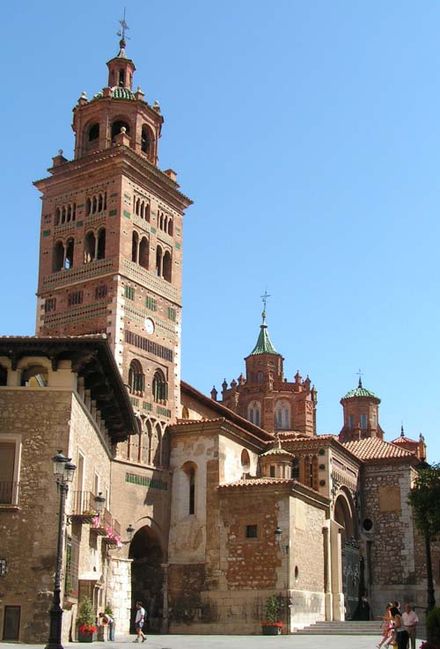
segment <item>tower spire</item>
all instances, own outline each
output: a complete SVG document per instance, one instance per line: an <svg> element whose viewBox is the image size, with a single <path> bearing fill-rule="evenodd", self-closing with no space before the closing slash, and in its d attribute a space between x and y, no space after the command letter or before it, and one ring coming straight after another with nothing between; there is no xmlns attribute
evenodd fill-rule
<svg viewBox="0 0 440 649"><path fill-rule="evenodd" d="M116 34L120 37L119 45L120 49L118 56L120 58L125 58L125 54L126 40L130 39L125 33L130 29L126 21L126 8L124 8L123 18L118 21L121 27Z"/></svg>

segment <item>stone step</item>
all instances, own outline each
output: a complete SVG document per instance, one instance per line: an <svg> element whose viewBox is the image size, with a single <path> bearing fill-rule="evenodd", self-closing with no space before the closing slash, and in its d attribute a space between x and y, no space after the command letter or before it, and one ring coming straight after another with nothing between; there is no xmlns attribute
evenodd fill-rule
<svg viewBox="0 0 440 649"><path fill-rule="evenodd" d="M320 621L295 632L300 635L367 635L376 636L381 635L381 621L369 621L355 622L351 621L341 622L337 621L333 622L328 622Z"/></svg>

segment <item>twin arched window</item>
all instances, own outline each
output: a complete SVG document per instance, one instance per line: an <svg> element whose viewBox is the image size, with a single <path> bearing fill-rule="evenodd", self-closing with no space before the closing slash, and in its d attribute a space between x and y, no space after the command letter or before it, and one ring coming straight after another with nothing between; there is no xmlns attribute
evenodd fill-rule
<svg viewBox="0 0 440 649"><path fill-rule="evenodd" d="M290 403L286 400L281 400L276 403L275 412L275 425L276 429L280 430L289 430L291 427L291 416Z"/></svg>
<svg viewBox="0 0 440 649"><path fill-rule="evenodd" d="M96 237L94 231L89 231L86 235L84 242L84 263L89 263L95 260L104 259L105 257L106 233L105 228L101 228L98 232Z"/></svg>
<svg viewBox="0 0 440 649"><path fill-rule="evenodd" d="M139 240L139 236L137 232L133 230L132 239L132 261L139 264L142 268L149 269L149 242L148 238L144 236Z"/></svg>
<svg viewBox="0 0 440 649"><path fill-rule="evenodd" d="M260 402L256 401L251 401L248 407L248 418L254 425L261 426L261 406Z"/></svg>
<svg viewBox="0 0 440 649"><path fill-rule="evenodd" d="M53 255L52 264L53 272L59 271L63 269L69 269L73 267L74 257L74 238L69 238L66 242L58 241L55 245L53 251Z"/></svg>
<svg viewBox="0 0 440 649"><path fill-rule="evenodd" d="M172 260L171 253L167 250L164 252L160 246L157 246L156 253L156 273L158 277L163 277L166 281L171 282L172 278Z"/></svg>
<svg viewBox="0 0 440 649"><path fill-rule="evenodd" d="M89 196L86 200L86 215L88 216L102 213L104 211L107 209L107 192L101 192L94 195Z"/></svg>

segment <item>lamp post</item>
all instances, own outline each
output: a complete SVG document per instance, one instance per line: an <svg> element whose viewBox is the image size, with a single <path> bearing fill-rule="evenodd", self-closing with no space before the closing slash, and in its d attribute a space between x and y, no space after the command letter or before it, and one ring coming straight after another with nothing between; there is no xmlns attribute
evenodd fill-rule
<svg viewBox="0 0 440 649"><path fill-rule="evenodd" d="M76 466L71 463L71 459L63 455L62 451L58 451L58 453L52 458L54 475L60 496L57 545L56 565L54 581L54 588L52 606L49 613L50 619L49 639L45 649L63 649L61 642L62 620L63 611L60 604L62 561L63 553L64 531L65 503L69 485L72 482Z"/></svg>

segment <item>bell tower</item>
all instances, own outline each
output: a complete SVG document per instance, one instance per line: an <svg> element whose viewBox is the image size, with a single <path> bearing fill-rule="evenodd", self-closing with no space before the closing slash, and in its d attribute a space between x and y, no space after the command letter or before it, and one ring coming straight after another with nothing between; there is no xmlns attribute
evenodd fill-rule
<svg viewBox="0 0 440 649"><path fill-rule="evenodd" d="M193 202L180 191L175 172L170 169L163 171L158 167L158 145L164 120L158 102L148 103L141 89L133 90L134 61L127 57L124 30L122 31L118 54L108 62L108 84L90 99L83 92L73 110L73 129L75 136L74 159L68 161L61 150L54 158L48 177L34 183L42 195L42 207L36 332L40 335L78 335L98 333L106 334L143 429L150 439L156 435L157 443L129 450L127 459L156 466L165 463L161 443L166 425L177 417L180 400L180 349L182 266L182 234L184 210Z"/></svg>

